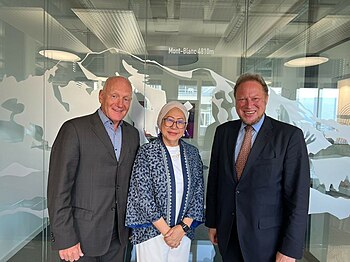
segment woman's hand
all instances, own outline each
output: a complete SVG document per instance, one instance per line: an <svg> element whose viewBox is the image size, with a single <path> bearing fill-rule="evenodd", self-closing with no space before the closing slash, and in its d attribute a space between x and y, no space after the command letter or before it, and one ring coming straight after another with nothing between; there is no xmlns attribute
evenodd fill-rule
<svg viewBox="0 0 350 262"><path fill-rule="evenodd" d="M179 225L177 225L173 227L164 235L164 239L167 245L172 248L176 248L180 245L181 241L185 234L185 233L181 226Z"/></svg>

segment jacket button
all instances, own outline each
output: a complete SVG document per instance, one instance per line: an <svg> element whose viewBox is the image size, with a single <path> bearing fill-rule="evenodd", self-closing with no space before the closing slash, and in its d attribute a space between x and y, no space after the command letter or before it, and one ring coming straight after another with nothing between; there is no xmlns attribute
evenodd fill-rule
<svg viewBox="0 0 350 262"><path fill-rule="evenodd" d="M236 194L240 194L240 191L238 190L236 190Z"/></svg>
<svg viewBox="0 0 350 262"><path fill-rule="evenodd" d="M117 209L115 207L111 207L111 211L115 211Z"/></svg>

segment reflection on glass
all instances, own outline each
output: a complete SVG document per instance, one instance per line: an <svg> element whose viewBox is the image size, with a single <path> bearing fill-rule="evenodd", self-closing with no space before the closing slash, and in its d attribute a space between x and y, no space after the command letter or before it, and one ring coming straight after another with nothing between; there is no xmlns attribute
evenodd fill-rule
<svg viewBox="0 0 350 262"><path fill-rule="evenodd" d="M197 87L196 82L190 81L181 81L179 82L178 93L178 100L197 100L198 98L197 91Z"/></svg>

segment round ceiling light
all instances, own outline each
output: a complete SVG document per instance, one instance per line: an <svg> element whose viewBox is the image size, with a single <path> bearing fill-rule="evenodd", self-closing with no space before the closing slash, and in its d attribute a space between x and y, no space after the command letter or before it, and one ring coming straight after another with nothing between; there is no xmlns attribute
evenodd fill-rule
<svg viewBox="0 0 350 262"><path fill-rule="evenodd" d="M305 67L319 65L324 63L328 61L329 59L325 57L301 57L303 58L299 58L293 59L283 64L286 66L289 67Z"/></svg>
<svg viewBox="0 0 350 262"><path fill-rule="evenodd" d="M56 50L48 50L44 49L44 50L39 51L39 54L50 59L61 61L74 62L80 61L81 60L80 57L72 53L64 51Z"/></svg>

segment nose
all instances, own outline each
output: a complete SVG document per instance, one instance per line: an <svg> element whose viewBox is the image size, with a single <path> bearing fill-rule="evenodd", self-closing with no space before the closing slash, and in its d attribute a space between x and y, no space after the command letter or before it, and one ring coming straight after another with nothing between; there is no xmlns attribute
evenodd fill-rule
<svg viewBox="0 0 350 262"><path fill-rule="evenodd" d="M121 98L117 98L116 103L117 106L119 107L123 107L123 99Z"/></svg>
<svg viewBox="0 0 350 262"><path fill-rule="evenodd" d="M251 107L254 103L253 100L249 99L246 100L246 105L247 107Z"/></svg>

